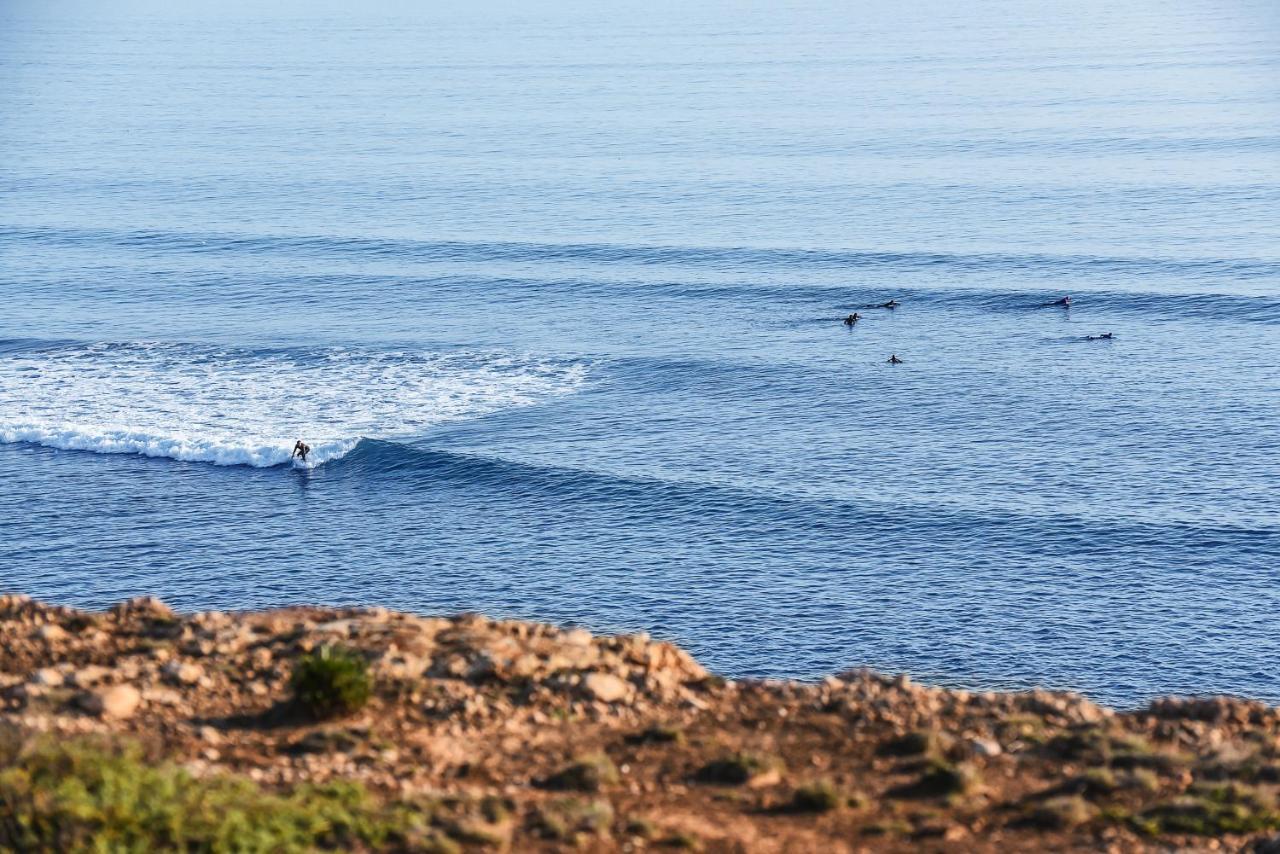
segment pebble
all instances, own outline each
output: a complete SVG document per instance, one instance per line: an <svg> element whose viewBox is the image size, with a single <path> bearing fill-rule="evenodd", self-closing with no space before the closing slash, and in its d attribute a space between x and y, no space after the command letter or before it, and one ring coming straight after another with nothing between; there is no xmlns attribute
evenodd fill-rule
<svg viewBox="0 0 1280 854"><path fill-rule="evenodd" d="M137 689L130 685L123 684L111 686L82 695L81 704L86 710L102 718L117 719L126 719L132 717L139 707L142 698Z"/></svg>
<svg viewBox="0 0 1280 854"><path fill-rule="evenodd" d="M68 680L76 686L82 688L89 688L104 680L112 671L104 666L90 664L75 671Z"/></svg>
<svg viewBox="0 0 1280 854"><path fill-rule="evenodd" d="M971 751L974 755L991 758L999 756L1003 753L1003 749L999 743L992 739L978 738L969 740L968 745Z"/></svg>
<svg viewBox="0 0 1280 854"><path fill-rule="evenodd" d="M51 688L61 686L64 680L62 674L55 669L46 667L36 670L31 676L29 680L33 684Z"/></svg>
<svg viewBox="0 0 1280 854"><path fill-rule="evenodd" d="M203 668L196 664L174 660L165 664L161 670L166 679L175 684L192 685L200 682L204 674Z"/></svg>

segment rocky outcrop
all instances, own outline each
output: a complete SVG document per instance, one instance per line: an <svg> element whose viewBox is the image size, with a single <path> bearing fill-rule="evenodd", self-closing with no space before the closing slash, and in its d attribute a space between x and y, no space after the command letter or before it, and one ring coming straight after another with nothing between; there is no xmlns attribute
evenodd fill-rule
<svg viewBox="0 0 1280 854"><path fill-rule="evenodd" d="M1008 694L934 688L858 670L813 683L725 680L708 673L679 647L641 635L600 637L583 630L477 616L424 617L378 609L291 608L262 612L177 614L154 598L131 599L100 614L46 605L19 595L0 596L0 727L20 736L50 732L60 739L94 734L140 742L198 776L239 773L270 789L338 779L357 781L384 797L498 798L512 817L481 834L458 832L449 843L465 849L639 849L661 845L732 851L885 850L1140 850L1248 848L1280 828L1280 715L1265 704L1231 699L1161 700L1137 712L1118 713L1071 694L1042 691ZM298 709L289 678L301 656L337 648L358 658L372 682L372 700L347 717L318 721Z"/></svg>

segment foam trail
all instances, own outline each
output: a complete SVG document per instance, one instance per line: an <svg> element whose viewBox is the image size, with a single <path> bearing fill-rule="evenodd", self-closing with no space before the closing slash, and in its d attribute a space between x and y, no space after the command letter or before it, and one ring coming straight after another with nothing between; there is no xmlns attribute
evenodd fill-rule
<svg viewBox="0 0 1280 854"><path fill-rule="evenodd" d="M0 359L0 443L28 442L61 449L133 454L223 465L274 466L289 463L294 440L300 437L312 447L306 468L345 456L364 438L413 437L434 424L473 417L574 391L586 377L584 365L502 354L389 352L342 349L253 351L174 344L97 344L43 347L6 353Z"/></svg>
<svg viewBox="0 0 1280 854"><path fill-rule="evenodd" d="M238 442L230 438L203 439L182 435L157 435L129 429L87 429L67 424L0 427L0 443L26 442L59 449L91 451L101 453L123 453L193 462L205 462L220 465L276 466L290 461L293 440L282 439L253 442ZM308 467L345 456L358 442L358 438L313 445L308 458Z"/></svg>

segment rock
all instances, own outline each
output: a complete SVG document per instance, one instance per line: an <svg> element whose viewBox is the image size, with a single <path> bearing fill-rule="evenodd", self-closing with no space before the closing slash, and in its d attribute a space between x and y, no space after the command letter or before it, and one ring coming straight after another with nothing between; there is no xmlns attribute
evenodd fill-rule
<svg viewBox="0 0 1280 854"><path fill-rule="evenodd" d="M40 627L36 635L42 640L50 644L64 640L68 637L68 633L58 625L54 624L47 624Z"/></svg>
<svg viewBox="0 0 1280 854"><path fill-rule="evenodd" d="M174 618L174 612L158 598L151 596L142 596L133 598L117 604L110 609L109 613L119 618L138 616L160 619L170 619Z"/></svg>
<svg viewBox="0 0 1280 854"><path fill-rule="evenodd" d="M111 686L82 695L80 702L86 710L102 718L119 719L127 719L137 711L142 699L137 689L130 685L122 685Z"/></svg>
<svg viewBox="0 0 1280 854"><path fill-rule="evenodd" d="M425 660L414 655L398 651L387 651L373 663L373 671L381 678L396 681L407 681L419 678L426 671L427 664ZM261 664L255 655L254 664L260 669L264 669L271 663L269 658Z"/></svg>
<svg viewBox="0 0 1280 854"><path fill-rule="evenodd" d="M968 745L970 750L974 755L988 758L998 756L1003 753L1003 749L999 743L992 739L978 738L969 740Z"/></svg>
<svg viewBox="0 0 1280 854"><path fill-rule="evenodd" d="M626 682L614 675L605 673L589 673L582 682L582 687L588 695L599 701L609 703L616 702L623 699L626 695L628 690Z"/></svg>
<svg viewBox="0 0 1280 854"><path fill-rule="evenodd" d="M0 596L0 613L6 614L20 612L32 603L32 598L24 594L4 594Z"/></svg>
<svg viewBox="0 0 1280 854"><path fill-rule="evenodd" d="M1268 838L1260 839L1255 842L1252 850L1257 854L1280 854L1280 835Z"/></svg>
<svg viewBox="0 0 1280 854"><path fill-rule="evenodd" d="M182 701L182 696L177 692L169 688L159 687L154 687L149 689L145 692L144 699L150 704L169 706L178 706Z"/></svg>
<svg viewBox="0 0 1280 854"><path fill-rule="evenodd" d="M203 668L196 664L177 660L173 660L163 666L161 672L167 680L175 684L192 685L200 681L204 675Z"/></svg>
<svg viewBox="0 0 1280 854"><path fill-rule="evenodd" d="M563 640L567 644L573 646L586 646L591 644L592 640L592 635L586 628L575 628L565 633Z"/></svg>
<svg viewBox="0 0 1280 854"><path fill-rule="evenodd" d="M338 635L345 637L350 637L354 635L359 624L358 620L348 618L344 619L335 620L320 624L314 627L314 631L318 633Z"/></svg>
<svg viewBox="0 0 1280 854"><path fill-rule="evenodd" d="M71 684L81 688L88 688L102 681L111 671L106 667L91 664L81 668L72 673L69 680Z"/></svg>
<svg viewBox="0 0 1280 854"><path fill-rule="evenodd" d="M62 686L64 680L62 674L52 668L41 668L32 673L28 681L33 684L51 688Z"/></svg>

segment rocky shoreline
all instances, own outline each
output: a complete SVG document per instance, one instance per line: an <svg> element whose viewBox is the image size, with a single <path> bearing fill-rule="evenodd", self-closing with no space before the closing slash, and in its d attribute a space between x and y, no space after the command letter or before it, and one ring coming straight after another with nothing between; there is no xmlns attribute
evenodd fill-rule
<svg viewBox="0 0 1280 854"><path fill-rule="evenodd" d="M263 612L176 614L154 598L131 599L101 614L48 605L11 593L0 604L0 849L75 849L105 838L140 841L140 847L227 848L226 806L215 816L124 820L116 789L98 764L180 798L186 790L257 803L233 832L261 834L249 849L425 850L986 851L1280 850L1270 839L1280 830L1280 712L1261 703L1230 699L1164 700L1121 714L1065 692L980 693L918 686L908 678L854 671L816 683L731 681L714 676L678 647L643 636L594 637L588 631L468 615L435 619L377 609L290 608ZM76 802L68 807L65 780L78 775Z"/></svg>

